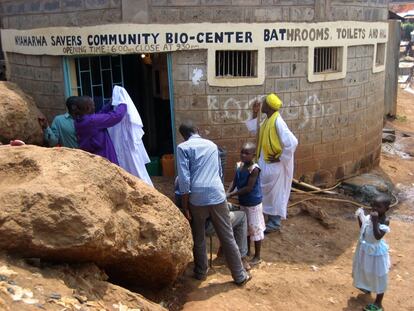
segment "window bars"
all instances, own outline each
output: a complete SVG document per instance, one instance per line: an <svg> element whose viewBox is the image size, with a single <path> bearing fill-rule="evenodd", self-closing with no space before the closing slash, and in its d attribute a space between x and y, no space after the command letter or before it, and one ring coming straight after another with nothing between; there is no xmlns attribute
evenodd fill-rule
<svg viewBox="0 0 414 311"><path fill-rule="evenodd" d="M86 57L76 57L75 61L78 95L86 95L92 97L98 110L102 105L106 101L112 98L112 90L115 85L124 86L122 60L122 56L118 55L119 56L108 56Z"/></svg>
<svg viewBox="0 0 414 311"><path fill-rule="evenodd" d="M216 52L216 58L215 62L216 68L216 77L220 78L243 77L257 77L257 51L247 50L221 50Z"/></svg>
<svg viewBox="0 0 414 311"><path fill-rule="evenodd" d="M339 58L340 52L338 47L319 47L314 49L314 73L322 73L337 72L341 70L340 65Z"/></svg>

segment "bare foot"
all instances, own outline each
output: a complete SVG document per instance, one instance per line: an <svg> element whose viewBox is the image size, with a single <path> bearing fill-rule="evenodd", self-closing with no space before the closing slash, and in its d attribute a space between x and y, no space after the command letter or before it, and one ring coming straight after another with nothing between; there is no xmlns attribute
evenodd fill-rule
<svg viewBox="0 0 414 311"><path fill-rule="evenodd" d="M246 271L248 271L252 268L251 267L247 259L247 257L243 257L242 260L243 267L244 267Z"/></svg>

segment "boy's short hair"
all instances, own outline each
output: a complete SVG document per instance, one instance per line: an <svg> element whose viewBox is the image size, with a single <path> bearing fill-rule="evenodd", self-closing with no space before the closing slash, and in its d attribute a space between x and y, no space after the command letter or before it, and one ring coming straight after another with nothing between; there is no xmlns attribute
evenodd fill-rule
<svg viewBox="0 0 414 311"><path fill-rule="evenodd" d="M75 104L76 104L78 97L79 96L71 96L66 99L66 106L69 113L71 113L73 110Z"/></svg>

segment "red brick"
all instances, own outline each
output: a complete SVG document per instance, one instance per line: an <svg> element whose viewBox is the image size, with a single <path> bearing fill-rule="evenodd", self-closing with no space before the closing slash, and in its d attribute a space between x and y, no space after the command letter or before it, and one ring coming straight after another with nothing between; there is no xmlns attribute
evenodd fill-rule
<svg viewBox="0 0 414 311"><path fill-rule="evenodd" d="M301 144L310 144L321 143L322 139L322 131L318 130L318 131L307 132L300 134L300 139L299 139Z"/></svg>
<svg viewBox="0 0 414 311"><path fill-rule="evenodd" d="M340 163L338 155L334 155L332 156L326 157L321 159L320 162L320 167L324 169L328 169L336 167L338 167Z"/></svg>
<svg viewBox="0 0 414 311"><path fill-rule="evenodd" d="M227 153L233 153L240 152L242 145L245 143L246 139L220 139L215 141L216 144L227 151Z"/></svg>
<svg viewBox="0 0 414 311"><path fill-rule="evenodd" d="M349 161L352 161L353 160L354 152L353 150L349 151L348 151L340 154L340 163L345 163Z"/></svg>
<svg viewBox="0 0 414 311"><path fill-rule="evenodd" d="M309 159L313 157L313 145L304 145L300 144L297 148L295 152L295 159L300 160Z"/></svg>
<svg viewBox="0 0 414 311"><path fill-rule="evenodd" d="M217 126L205 125L199 127L200 133L202 137L212 140L216 140L222 138L222 131L221 126Z"/></svg>
<svg viewBox="0 0 414 311"><path fill-rule="evenodd" d="M323 144L317 144L313 145L313 151L314 155L321 154L327 155L331 155L333 153L334 143L327 143Z"/></svg>
<svg viewBox="0 0 414 311"><path fill-rule="evenodd" d="M316 171L320 168L320 162L313 159L309 159L311 160L304 160L299 162L297 166L297 171L301 173L301 174L306 173L312 173Z"/></svg>

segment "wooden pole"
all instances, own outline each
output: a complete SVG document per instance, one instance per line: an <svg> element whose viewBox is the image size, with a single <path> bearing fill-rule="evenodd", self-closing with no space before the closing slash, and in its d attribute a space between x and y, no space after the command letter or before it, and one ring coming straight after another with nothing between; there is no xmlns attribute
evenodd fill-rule
<svg viewBox="0 0 414 311"><path fill-rule="evenodd" d="M304 182L302 182L298 180L293 178L293 180L292 178L293 183L297 184L311 190L316 191L323 193L332 194L337 194L337 193L332 191L326 190L323 189L312 185ZM298 188L297 190L299 190Z"/></svg>

